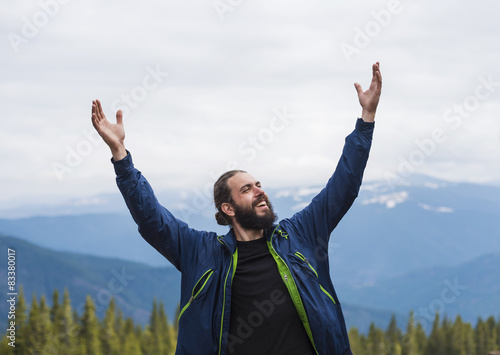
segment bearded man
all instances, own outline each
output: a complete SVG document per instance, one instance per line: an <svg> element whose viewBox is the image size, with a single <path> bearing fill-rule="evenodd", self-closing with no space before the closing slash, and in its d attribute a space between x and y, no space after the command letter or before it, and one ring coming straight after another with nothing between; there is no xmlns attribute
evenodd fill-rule
<svg viewBox="0 0 500 355"><path fill-rule="evenodd" d="M227 235L220 236L213 232L195 230L176 218L165 208L159 204L148 182L133 165L131 156L124 146L124 131L121 110L116 113L117 124L112 124L105 118L100 101L92 101L92 124L111 150L117 183L141 235L182 273L178 339L176 354L197 355L223 355L227 354L250 355L307 355L311 354L332 355L352 354L340 304L331 281L328 256L328 243L331 233L357 197L371 146L375 115L381 92L382 80L378 61L372 68L372 80L368 91L363 91L359 83L355 85L362 111L354 130L347 138L341 158L334 173L323 190L302 210L276 224L277 217L270 202L259 181L245 171L235 170L223 174L214 185L214 198L217 223L231 226Z"/></svg>

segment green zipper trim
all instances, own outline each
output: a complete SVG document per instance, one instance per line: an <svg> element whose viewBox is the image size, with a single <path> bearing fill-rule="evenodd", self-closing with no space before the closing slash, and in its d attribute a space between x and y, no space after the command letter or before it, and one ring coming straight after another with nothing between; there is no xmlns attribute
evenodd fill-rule
<svg viewBox="0 0 500 355"><path fill-rule="evenodd" d="M333 297L324 289L322 285L320 285L320 289L331 299L334 304L336 304L336 303Z"/></svg>
<svg viewBox="0 0 500 355"><path fill-rule="evenodd" d="M279 230L277 232L281 235L279 236L286 238L284 239L288 239L288 234L283 232L281 229L277 229Z"/></svg>
<svg viewBox="0 0 500 355"><path fill-rule="evenodd" d="M224 283L224 289L223 291L224 295L223 302L223 306L221 318L220 334L219 343L219 350L218 354L220 355L221 353L222 338L223 332L223 327L225 308L226 289L227 281L228 277L231 270L231 267L233 267L233 274L231 280L231 284L233 279L236 268L238 254L236 249L235 253L232 256L231 264L230 265L228 269ZM225 245L225 244L221 242L221 243Z"/></svg>
<svg viewBox="0 0 500 355"><path fill-rule="evenodd" d="M233 257L233 272L231 280L231 285L232 283L236 272L238 257L238 248L236 248L235 253L234 252L232 259Z"/></svg>
<svg viewBox="0 0 500 355"><path fill-rule="evenodd" d="M295 255L297 256L307 263L310 268L315 274L318 279L318 274L316 271L309 262L300 252L296 252ZM321 284L319 284L320 289L331 299L334 304L336 304L336 302L332 296L325 290Z"/></svg>
<svg viewBox="0 0 500 355"><path fill-rule="evenodd" d="M292 300L299 315L299 317L303 324L307 334L317 355L318 353L312 335L312 333L305 309L296 285L291 273L287 265L281 257L277 253L274 248L272 244L272 238L274 234L274 230L270 241L267 241L268 248L278 266L278 270L288 290ZM289 274L290 278L287 278Z"/></svg>
<svg viewBox="0 0 500 355"><path fill-rule="evenodd" d="M179 321L182 315L187 309L203 289L213 273L213 269L209 269L202 275L196 283L192 290L191 296L188 302L182 309L179 314L178 318L178 322ZM208 273L208 275L205 280L200 289L194 295L194 292L200 282L207 275Z"/></svg>

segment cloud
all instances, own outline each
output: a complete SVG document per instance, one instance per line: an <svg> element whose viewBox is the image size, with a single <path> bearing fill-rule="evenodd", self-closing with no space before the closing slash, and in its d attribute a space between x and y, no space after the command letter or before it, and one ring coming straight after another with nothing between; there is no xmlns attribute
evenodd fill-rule
<svg viewBox="0 0 500 355"><path fill-rule="evenodd" d="M443 120L444 111L473 93L479 77L490 75L500 82L498 69L499 49L494 44L499 32L496 18L500 5L491 0L479 4L433 3L424 1L400 2L404 8L348 63L339 47L342 42L352 42L356 27L363 29L376 13L388 8L388 1L335 2L277 1L243 1L221 19L211 1L153 2L143 7L132 1L71 1L43 0L37 3L13 3L7 12L0 14L2 34L0 65L4 68L0 85L0 103L3 110L0 149L4 152L0 177L9 192L0 199L63 196L78 198L115 189L109 151L104 145L93 145L92 151L60 181L53 169L53 162L65 163L69 149L76 149L86 139L85 130L92 130L89 117L91 99L100 98L110 119L114 119L115 102L141 84L149 68L160 67L171 75L136 104L126 119L127 146L133 153L138 167L154 181L158 190L174 187L204 186L214 171L224 170L230 162L236 161L271 186L316 185L324 183L333 170L340 154L344 138L352 129L360 110L353 84L357 80L365 89L369 85L371 64L378 59L382 64L384 86L371 157L365 176L367 180L384 179L387 172L397 172L402 159L416 149L415 140L425 139L437 126L445 129L449 137L415 172L457 181L493 182L500 179L498 168L500 126L496 117L500 90L494 92L459 130L451 130ZM294 120L265 146L252 161L238 151L239 144L269 125L273 110L285 107L296 116ZM20 35L24 40L15 49L8 34ZM31 38L22 37L30 22L34 27Z"/></svg>
<svg viewBox="0 0 500 355"><path fill-rule="evenodd" d="M381 195L368 199L362 200L361 204L365 205L372 204L376 203L384 205L388 209L394 208L395 206L404 202L408 200L409 196L408 192L404 191L400 191L402 192L397 192L389 194L385 194Z"/></svg>

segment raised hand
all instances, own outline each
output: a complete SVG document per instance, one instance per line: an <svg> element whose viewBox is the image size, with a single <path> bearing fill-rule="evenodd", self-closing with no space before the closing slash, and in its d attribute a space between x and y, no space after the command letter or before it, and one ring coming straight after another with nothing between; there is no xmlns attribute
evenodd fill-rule
<svg viewBox="0 0 500 355"><path fill-rule="evenodd" d="M367 122L374 122L375 115L381 93L382 79L380 69L379 62L376 62L372 67L373 74L371 83L369 89L363 92L361 85L359 83L355 83L354 85L357 91L360 104L362 107L362 114L361 118Z"/></svg>
<svg viewBox="0 0 500 355"><path fill-rule="evenodd" d="M113 155L113 159L116 161L123 159L127 154L124 144L125 134L122 118L122 112L120 109L116 114L116 124L113 124L108 121L102 109L102 106L99 100L92 101L92 124L98 133L110 148Z"/></svg>

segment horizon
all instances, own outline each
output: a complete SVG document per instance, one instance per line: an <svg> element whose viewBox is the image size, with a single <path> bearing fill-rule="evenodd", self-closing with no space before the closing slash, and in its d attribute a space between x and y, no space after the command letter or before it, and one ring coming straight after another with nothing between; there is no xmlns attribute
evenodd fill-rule
<svg viewBox="0 0 500 355"><path fill-rule="evenodd" d="M31 196L20 197L7 202L10 207L0 208L0 219L17 219L59 216L72 216L94 214L87 210L94 207L106 206L107 210L94 213L97 214L116 213L129 214L120 192L116 186L115 191L110 191L77 197L64 197L47 202L43 195L35 199ZM475 185L483 187L500 188L500 180L495 183L479 183L467 181L449 181L421 174L413 174L407 177L396 180L368 180L364 179L360 189L360 193L364 190L370 190L374 187L402 188L406 186L431 185L442 188L446 184L464 184ZM164 206L173 210L182 208L181 202L197 199L198 204L203 204L203 208L209 208L215 210L211 196L208 196L208 191L201 186L182 189L174 188L155 189L157 197ZM291 185L279 187L265 187L265 191L275 195L269 198L276 198L292 189L320 189L325 185L315 184L313 185ZM176 200L167 200L167 197L174 197ZM109 209L111 204L115 204L115 208ZM356 199L355 204L361 202ZM82 211L78 212L80 206ZM61 212L63 208L65 212Z"/></svg>

